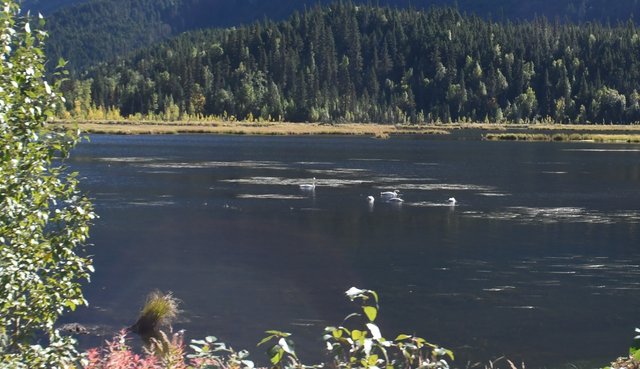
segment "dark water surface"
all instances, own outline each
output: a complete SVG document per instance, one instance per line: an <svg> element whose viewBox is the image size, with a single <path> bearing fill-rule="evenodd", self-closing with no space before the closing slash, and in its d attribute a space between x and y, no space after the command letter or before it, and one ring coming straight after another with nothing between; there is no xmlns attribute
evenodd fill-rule
<svg viewBox="0 0 640 369"><path fill-rule="evenodd" d="M91 307L66 318L114 331L133 322L146 294L153 289L170 290L182 301L183 314L174 327L186 329L188 339L214 335L236 348L251 350L253 359L264 363L263 349L254 347L268 328L293 332L303 360L310 362L320 360L322 327L338 324L352 309L342 292L353 286L378 290L381 297L380 325L384 336L393 338L400 333L415 333L456 351L459 365L505 355L532 368L586 360L599 364L625 353L640 318L640 146L625 145L460 141L396 138L388 140L333 137L156 136L94 136L75 151L70 165L84 176L83 187L94 200L100 217L91 232L97 272L85 290ZM405 201L401 206L380 202L379 191L399 189ZM319 179L314 193L303 193L298 186L314 177ZM459 201L454 208L445 203L452 195ZM368 194L377 197L372 208L366 202Z"/></svg>

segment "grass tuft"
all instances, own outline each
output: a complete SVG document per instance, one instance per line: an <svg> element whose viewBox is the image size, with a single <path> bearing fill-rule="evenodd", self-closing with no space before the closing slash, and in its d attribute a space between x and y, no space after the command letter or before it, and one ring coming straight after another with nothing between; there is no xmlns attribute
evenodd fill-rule
<svg viewBox="0 0 640 369"><path fill-rule="evenodd" d="M152 338L159 339L161 335L160 329L165 326L169 326L177 316L178 312L178 306L179 302L170 292L165 294L159 291L153 291L148 295L139 317L135 324L129 328L130 331L139 335L146 341Z"/></svg>

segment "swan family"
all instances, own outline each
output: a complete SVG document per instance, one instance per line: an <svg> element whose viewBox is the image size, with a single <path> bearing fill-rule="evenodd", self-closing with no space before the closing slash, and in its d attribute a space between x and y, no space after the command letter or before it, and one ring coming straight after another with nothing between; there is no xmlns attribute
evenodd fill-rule
<svg viewBox="0 0 640 369"><path fill-rule="evenodd" d="M393 203L397 204L401 204L405 201L400 197L400 193L397 189L392 191L386 191L380 192L380 197L383 202ZM301 184L300 183L299 188L304 191L314 191L316 186L316 178L314 177L311 184L307 183ZM454 197L450 197L447 201L447 205L456 206L457 201ZM372 206L375 202L375 198L372 196L367 196L366 201Z"/></svg>
<svg viewBox="0 0 640 369"><path fill-rule="evenodd" d="M385 191L380 193L380 198L381 196L382 201L392 203L400 204L404 202L404 200L403 199L399 197L401 193L397 190L392 190L394 191Z"/></svg>

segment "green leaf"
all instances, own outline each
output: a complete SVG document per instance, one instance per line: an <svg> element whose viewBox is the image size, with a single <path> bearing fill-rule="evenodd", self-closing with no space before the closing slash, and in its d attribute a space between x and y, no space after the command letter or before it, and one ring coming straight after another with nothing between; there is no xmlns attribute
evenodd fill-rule
<svg viewBox="0 0 640 369"><path fill-rule="evenodd" d="M288 337L292 334L289 333L276 330L269 330L265 332L265 333L280 337Z"/></svg>
<svg viewBox="0 0 640 369"><path fill-rule="evenodd" d="M279 363L282 359L284 354L284 351L280 346L276 345L267 351L270 358L271 363L275 365Z"/></svg>
<svg viewBox="0 0 640 369"><path fill-rule="evenodd" d="M414 336L403 334L401 334L396 337L395 341L403 341L409 339L410 339Z"/></svg>
<svg viewBox="0 0 640 369"><path fill-rule="evenodd" d="M369 356L368 361L368 365L371 366L376 365L379 357L377 357L379 356L374 354L374 355Z"/></svg>
<svg viewBox="0 0 640 369"><path fill-rule="evenodd" d="M453 351L449 350L446 350L446 355L448 355L449 356L451 360L455 360Z"/></svg>
<svg viewBox="0 0 640 369"><path fill-rule="evenodd" d="M59 58L57 64L56 69L64 68L67 64L67 61L65 59L61 58Z"/></svg>
<svg viewBox="0 0 640 369"><path fill-rule="evenodd" d="M374 307L370 306L364 306L363 308L364 312L369 320L370 321L372 322L375 321L376 317L377 317L378 309Z"/></svg>
<svg viewBox="0 0 640 369"><path fill-rule="evenodd" d="M355 330L355 329L351 331L351 338L355 341L357 341L364 337L365 332L359 330Z"/></svg>
<svg viewBox="0 0 640 369"><path fill-rule="evenodd" d="M271 339L275 337L274 335L269 335L271 336L268 336L262 339L257 345L258 346L260 346L271 340Z"/></svg>
<svg viewBox="0 0 640 369"><path fill-rule="evenodd" d="M635 336L637 337L634 337L633 341L629 349L629 355L635 358L636 358L636 355L640 357L640 336ZM640 333L640 330L636 328L636 333Z"/></svg>

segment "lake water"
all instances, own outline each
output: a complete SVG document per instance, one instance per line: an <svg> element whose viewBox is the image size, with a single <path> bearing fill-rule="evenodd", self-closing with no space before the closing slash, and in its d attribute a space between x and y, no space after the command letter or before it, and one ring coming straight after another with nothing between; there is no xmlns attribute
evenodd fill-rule
<svg viewBox="0 0 640 369"><path fill-rule="evenodd" d="M93 136L75 150L70 164L83 177L82 188L91 195L100 217L91 231L96 272L85 291L91 306L64 319L101 327L104 336L133 323L147 293L154 289L173 292L182 302L182 315L173 327L187 330L188 339L214 335L238 349L247 348L255 361L266 363L262 348L254 347L268 328L292 332L303 361L319 361L323 327L338 324L353 308L342 292L353 286L377 290L381 298L380 325L384 336L394 339L398 333L415 333L458 353L458 367L504 355L531 368L555 366L585 360L600 365L625 353L640 319L640 146L628 145L462 141L408 137L386 140L352 137L153 136ZM405 201L402 205L380 202L380 191L399 189ZM318 185L314 193L302 192L297 185L310 182L316 176ZM455 207L445 204L452 195L459 201ZM369 194L377 198L373 207L365 201ZM95 344L95 338L83 338L84 345Z"/></svg>

